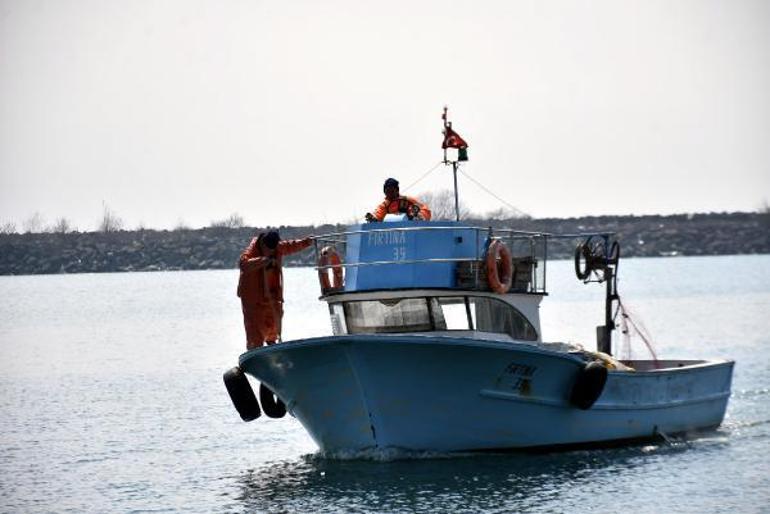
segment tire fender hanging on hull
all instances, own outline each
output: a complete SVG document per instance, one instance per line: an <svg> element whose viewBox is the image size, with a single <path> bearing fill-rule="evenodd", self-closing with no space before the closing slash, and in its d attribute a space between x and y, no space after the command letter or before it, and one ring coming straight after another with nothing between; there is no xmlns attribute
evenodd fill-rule
<svg viewBox="0 0 770 514"><path fill-rule="evenodd" d="M276 395L268 387L261 383L259 391L260 402L266 415L271 418L282 418L286 413L286 407L282 400Z"/></svg>
<svg viewBox="0 0 770 514"><path fill-rule="evenodd" d="M572 388L570 398L570 403L576 407L585 410L590 409L602 393L607 380L608 372L607 368L599 361L594 361L589 363L579 371L577 378Z"/></svg>
<svg viewBox="0 0 770 514"><path fill-rule="evenodd" d="M243 370L239 367L235 367L224 373L223 378L226 388L233 404L242 419L247 422L252 421L260 417L261 413L259 405L253 391Z"/></svg>

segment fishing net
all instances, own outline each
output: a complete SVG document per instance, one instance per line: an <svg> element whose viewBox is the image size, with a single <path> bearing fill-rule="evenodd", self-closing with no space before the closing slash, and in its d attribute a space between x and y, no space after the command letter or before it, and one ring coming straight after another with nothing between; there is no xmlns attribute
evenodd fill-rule
<svg viewBox="0 0 770 514"><path fill-rule="evenodd" d="M638 336L643 342L652 357L653 361L657 363L658 359L652 343L652 337L649 331L644 325L622 301L618 296L617 300L618 304L618 309L616 316L620 313L620 325L623 336L620 356L622 361L629 361L633 359L632 346L632 337Z"/></svg>

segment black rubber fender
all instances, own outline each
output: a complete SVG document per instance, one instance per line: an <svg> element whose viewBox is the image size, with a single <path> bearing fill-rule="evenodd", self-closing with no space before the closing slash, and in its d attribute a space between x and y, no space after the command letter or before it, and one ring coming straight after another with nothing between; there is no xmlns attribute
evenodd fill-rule
<svg viewBox="0 0 770 514"><path fill-rule="evenodd" d="M590 409L602 393L608 377L608 370L600 361L594 361L589 363L582 369L581 369L573 386L570 397L570 403L576 407L585 410Z"/></svg>
<svg viewBox="0 0 770 514"><path fill-rule="evenodd" d="M271 418L281 418L285 416L286 412L286 407L282 400L275 395L265 384L260 384L259 397L262 408L267 416Z"/></svg>
<svg viewBox="0 0 770 514"><path fill-rule="evenodd" d="M243 420L247 422L252 421L260 417L261 413L259 405L252 389L245 374L240 367L235 367L224 373L223 379L229 395L234 406Z"/></svg>

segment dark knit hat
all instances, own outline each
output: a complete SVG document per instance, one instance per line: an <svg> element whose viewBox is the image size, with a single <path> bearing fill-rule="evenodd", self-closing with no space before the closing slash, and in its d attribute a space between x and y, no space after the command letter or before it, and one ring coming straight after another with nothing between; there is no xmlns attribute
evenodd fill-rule
<svg viewBox="0 0 770 514"><path fill-rule="evenodd" d="M384 182L383 189L390 187L394 187L398 188L399 187L399 183L396 179L392 178L389 178Z"/></svg>
<svg viewBox="0 0 770 514"><path fill-rule="evenodd" d="M280 238L278 231L272 230L263 235L262 240L267 248L271 249L275 249L278 245Z"/></svg>

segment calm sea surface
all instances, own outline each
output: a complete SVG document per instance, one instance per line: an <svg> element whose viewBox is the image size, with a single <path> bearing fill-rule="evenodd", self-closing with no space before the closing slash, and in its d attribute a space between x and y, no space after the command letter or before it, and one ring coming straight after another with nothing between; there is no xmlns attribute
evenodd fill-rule
<svg viewBox="0 0 770 514"><path fill-rule="evenodd" d="M628 259L621 263L619 291L627 304L651 333L659 357L731 358L737 361L727 418L719 430L690 441L564 453L463 455L403 454L322 455L295 419L240 421L222 384L222 372L235 365L245 346L239 303L235 295L237 271L221 271L0 277L0 512L571 512L730 512L770 512L770 256ZM594 326L602 322L602 285L584 285L574 278L570 261L549 263L549 295L542 308L544 338L593 345ZM326 308L318 300L317 279L312 269L287 269L285 339L331 334ZM644 344L633 342L633 356L646 357Z"/></svg>

